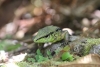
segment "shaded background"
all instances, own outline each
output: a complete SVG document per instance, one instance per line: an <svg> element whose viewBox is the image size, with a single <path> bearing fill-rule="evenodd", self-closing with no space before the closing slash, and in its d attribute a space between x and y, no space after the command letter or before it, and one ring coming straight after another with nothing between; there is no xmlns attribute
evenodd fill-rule
<svg viewBox="0 0 100 67"><path fill-rule="evenodd" d="M38 31L41 28L48 25L54 25L58 26L62 28L67 28L73 31L73 32L80 31L80 33L84 33L85 36L89 36L91 33L91 32L95 31L97 32L93 33L92 37L98 37L99 35L99 31L100 24L99 20L100 16L100 0L0 0L0 32L0 38L5 38L7 34L8 35L16 37L14 38L19 38L19 39L24 37L26 33L27 34L31 34L31 35ZM98 34L98 36L94 36L95 33Z"/></svg>

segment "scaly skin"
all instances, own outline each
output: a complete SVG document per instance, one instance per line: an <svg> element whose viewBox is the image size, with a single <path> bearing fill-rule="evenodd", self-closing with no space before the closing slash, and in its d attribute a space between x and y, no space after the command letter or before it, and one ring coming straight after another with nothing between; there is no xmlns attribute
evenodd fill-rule
<svg viewBox="0 0 100 67"><path fill-rule="evenodd" d="M43 28L38 31L38 33L34 39L34 42L37 43L54 43L61 40L65 38L65 35L69 32L63 32L59 27L53 26L47 26ZM40 38L39 36L40 34Z"/></svg>

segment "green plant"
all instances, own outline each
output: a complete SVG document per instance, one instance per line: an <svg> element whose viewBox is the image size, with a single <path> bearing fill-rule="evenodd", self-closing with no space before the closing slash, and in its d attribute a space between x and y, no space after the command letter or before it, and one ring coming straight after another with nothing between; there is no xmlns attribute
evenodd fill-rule
<svg viewBox="0 0 100 67"><path fill-rule="evenodd" d="M43 55L40 50L41 49L37 49L36 54L34 57L35 58L27 58L28 61L33 63L34 62L40 62L48 60L52 58L51 52L48 50L46 53L47 56L45 58Z"/></svg>
<svg viewBox="0 0 100 67"><path fill-rule="evenodd" d="M72 55L68 52L64 52L61 57L62 60L73 61L74 60L73 55Z"/></svg>
<svg viewBox="0 0 100 67"><path fill-rule="evenodd" d="M35 59L33 58L27 58L28 62L30 62L34 63L35 61Z"/></svg>
<svg viewBox="0 0 100 67"><path fill-rule="evenodd" d="M51 58L52 58L51 53L50 51L47 51L47 57L44 57L40 50L38 49L37 49L35 57L36 62L40 62L45 61Z"/></svg>
<svg viewBox="0 0 100 67"><path fill-rule="evenodd" d="M49 49L47 52L47 56L50 60L52 57L52 55Z"/></svg>
<svg viewBox="0 0 100 67"><path fill-rule="evenodd" d="M73 59L73 55L70 54L70 47L68 45L64 47L61 51L63 51L63 55L62 53L61 58L62 60L73 61L74 57Z"/></svg>
<svg viewBox="0 0 100 67"><path fill-rule="evenodd" d="M44 55L40 52L39 48L36 52L35 58L37 62L41 62L47 60L48 60L48 58L43 56Z"/></svg>

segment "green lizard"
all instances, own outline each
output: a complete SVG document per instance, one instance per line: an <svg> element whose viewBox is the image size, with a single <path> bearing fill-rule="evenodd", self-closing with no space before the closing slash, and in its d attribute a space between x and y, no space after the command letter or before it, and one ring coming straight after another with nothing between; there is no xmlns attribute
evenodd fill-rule
<svg viewBox="0 0 100 67"><path fill-rule="evenodd" d="M68 31L62 31L62 29L56 26L50 25L51 26L47 26L39 30L36 36L33 38L34 42L38 44L39 49L44 48L44 52L45 54L48 49L49 51L50 49L51 53L55 51L57 49L61 47L64 47L66 44L67 46L67 44L69 40L69 35ZM40 44L44 44L45 45L40 45Z"/></svg>
<svg viewBox="0 0 100 67"><path fill-rule="evenodd" d="M33 39L35 43L54 43L61 40L65 39L67 42L69 35L70 34L66 31L62 31L59 27L51 25L52 26L47 26L39 30L37 34L34 39Z"/></svg>

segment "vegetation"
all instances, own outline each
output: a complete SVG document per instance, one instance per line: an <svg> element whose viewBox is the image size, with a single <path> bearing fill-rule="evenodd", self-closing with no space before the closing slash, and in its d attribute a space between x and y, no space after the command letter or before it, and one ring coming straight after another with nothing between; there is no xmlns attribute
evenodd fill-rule
<svg viewBox="0 0 100 67"><path fill-rule="evenodd" d="M99 65L98 67L100 67L100 59L100 32L100 0L0 0L0 66L3 67L10 67L8 66L17 67L67 67L71 65L77 67L79 67L77 65L83 66L84 67L84 64L89 65Z"/></svg>

